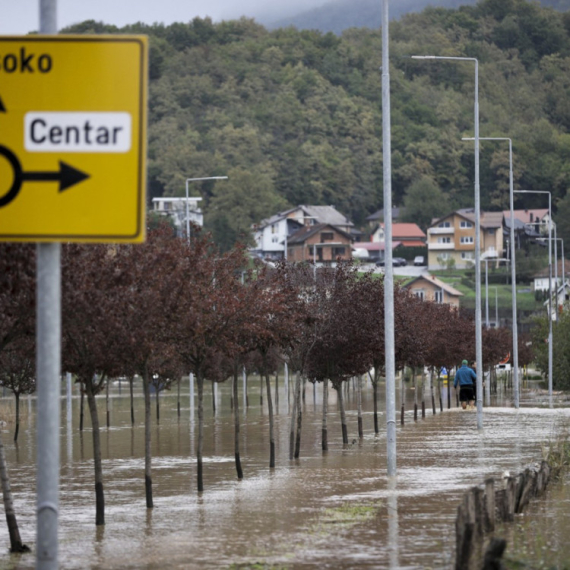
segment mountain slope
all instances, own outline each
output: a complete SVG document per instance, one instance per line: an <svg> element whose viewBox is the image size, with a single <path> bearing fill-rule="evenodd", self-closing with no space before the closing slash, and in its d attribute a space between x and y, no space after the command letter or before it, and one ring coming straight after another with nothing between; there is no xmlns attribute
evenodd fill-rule
<svg viewBox="0 0 570 570"><path fill-rule="evenodd" d="M266 24L269 29L292 26L298 29L313 29L337 34L341 34L343 30L354 27L367 27L373 29L379 28L381 24L382 0L334 0L323 5L323 6L302 12L294 16ZM478 0L402 0L390 3L390 19L399 20L404 14L422 12L427 6L457 9L461 6L475 5ZM570 0L541 0L540 4L544 7L551 7L559 11L568 11L570 7Z"/></svg>

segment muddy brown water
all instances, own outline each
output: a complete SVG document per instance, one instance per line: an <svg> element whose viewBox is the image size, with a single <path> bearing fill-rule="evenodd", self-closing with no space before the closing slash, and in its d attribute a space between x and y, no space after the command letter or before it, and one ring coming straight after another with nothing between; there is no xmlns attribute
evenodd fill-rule
<svg viewBox="0 0 570 570"><path fill-rule="evenodd" d="M128 386L114 384L111 393L111 428L101 427L107 525L96 529L91 435L88 414L84 433L79 433L79 396L75 387L70 418L62 396L59 556L61 569L158 569L267 567L274 568L452 568L454 560L454 524L456 509L465 490L491 476L501 479L504 470L514 474L542 456L542 446L556 438L570 423L570 403L547 408L543 392L531 387L523 391L520 410L512 409L507 392L495 396L484 412L484 429L478 433L475 410L464 412L454 406L434 416L427 398L426 418L413 422L413 390L407 390L406 424L397 428L397 480L390 483L386 477L385 415L380 416L381 435L373 434L372 391L367 383L363 396L365 437L359 442L357 432L356 397L351 389L347 401L350 445L343 449L336 395L331 389L329 408L329 452L321 452L321 390L307 386L304 406L301 458L289 462L289 401L281 377L276 418L277 468L270 473L267 405L261 406L259 378L249 377L249 408L240 410L242 426L240 439L244 480L236 480L229 384L220 386L215 415L209 386L205 400L204 494L196 494L195 441L197 434L197 414L191 417L188 380L183 382L180 419L177 415L177 393L161 394L161 420L157 425L153 409L152 435L154 510L145 508L143 399L139 388L135 396L136 427L131 427ZM551 486L544 500L537 502L513 525L498 530L509 540L507 558L563 568L570 564L570 547L565 543L570 529L570 486L561 482ZM23 401L23 417L18 446L12 442L13 425L2 428L22 541L35 548L35 397ZM10 556L7 551L9 541L5 525L0 525L0 569L34 569L35 555ZM105 424L103 395L98 401L101 425ZM0 410L8 409L11 399L0 400Z"/></svg>

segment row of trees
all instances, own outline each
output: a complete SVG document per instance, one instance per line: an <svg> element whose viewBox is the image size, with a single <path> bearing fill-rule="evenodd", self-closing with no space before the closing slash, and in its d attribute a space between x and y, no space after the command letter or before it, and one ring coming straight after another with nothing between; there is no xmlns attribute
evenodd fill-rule
<svg viewBox="0 0 570 570"><path fill-rule="evenodd" d="M163 225L149 232L147 242L141 245L64 245L62 259L62 369L74 374L87 399L91 419L94 454L96 502L96 524L104 524L104 494L97 403L96 397L114 376L142 376L145 402L145 483L147 508L153 506L152 482L150 385L154 378L164 384L179 380L184 370L195 373L198 398L197 490L204 491L203 459L204 383L232 380L235 418L235 453L237 477L243 477L239 446L238 375L244 367L258 372L265 379L269 417L269 467L275 467L275 446L270 378L284 360L296 374L294 408L291 424L291 456L298 456L302 425L301 378L331 386L338 391L343 441L349 443L342 388L349 379L370 373L374 388L375 429L378 433L377 392L384 364L384 333L383 280L371 274L359 275L351 265L340 265L334 270L314 272L312 266L284 264L273 270L251 266L244 247L238 246L223 254L218 251L209 237L196 229L191 242L174 236L170 227ZM464 358L474 359L474 320L452 307L423 302L398 286L395 293L396 315L396 367L450 369ZM8 384L15 370L26 371L30 379L34 334L34 249L28 245L2 245L1 250L0 312L5 315L0 324L0 380L17 392L20 385ZM490 368L509 352L511 339L509 331L490 329L484 334L484 363ZM323 406L322 449L328 448L327 405Z"/></svg>

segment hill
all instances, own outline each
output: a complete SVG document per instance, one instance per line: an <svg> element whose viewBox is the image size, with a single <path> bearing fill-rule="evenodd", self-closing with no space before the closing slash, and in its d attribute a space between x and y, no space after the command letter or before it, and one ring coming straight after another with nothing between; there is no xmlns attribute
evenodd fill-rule
<svg viewBox="0 0 570 570"><path fill-rule="evenodd" d="M298 29L312 29L324 32L332 32L339 35L345 30L354 27L366 27L374 29L380 28L381 20L382 4L381 0L334 0L319 7L304 11L292 16L275 21L266 23L269 29L292 26ZM429 7L438 7L450 9L457 9L461 6L475 5L478 0L401 0L390 3L390 19L398 20L406 14L420 12ZM570 0L541 0L540 4L544 7L550 7L560 11L566 11L570 9Z"/></svg>
<svg viewBox="0 0 570 570"><path fill-rule="evenodd" d="M202 195L206 224L222 247L228 247L254 223L291 204L333 205L359 225L382 205L381 40L379 31L364 28L347 30L341 35L291 29L269 30L249 19L217 23L197 18L190 23L148 26L137 24L120 29L89 21L71 28L67 32L144 33L150 35L149 152L148 174L150 195L183 196L187 177L228 175L230 180L193 186L194 195ZM412 201L426 212L436 209L441 215L451 209L473 206L473 144L460 141L463 136L473 136L473 65L411 60L409 55L432 53L479 58L480 135L513 137L515 188L551 189L555 208L570 188L570 16L521 0L485 0L476 6L465 6L458 10L431 8L417 14L409 14L391 25L392 181L395 206ZM499 210L508 208L508 147L494 142L481 145L481 208ZM543 205L539 195L518 196L517 207Z"/></svg>

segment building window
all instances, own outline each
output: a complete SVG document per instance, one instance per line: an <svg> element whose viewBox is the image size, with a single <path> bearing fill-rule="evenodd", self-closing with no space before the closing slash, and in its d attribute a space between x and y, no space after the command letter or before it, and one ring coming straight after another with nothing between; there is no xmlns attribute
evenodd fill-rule
<svg viewBox="0 0 570 570"><path fill-rule="evenodd" d="M471 229L473 228L473 224L471 222L467 221L461 221L460 224L460 228L463 229Z"/></svg>
<svg viewBox="0 0 570 570"><path fill-rule="evenodd" d="M274 234L278 232L278 229L276 224L272 224L271 227L271 233Z"/></svg>
<svg viewBox="0 0 570 570"><path fill-rule="evenodd" d="M436 303L443 303L443 290L436 290L434 293L434 299Z"/></svg>
<svg viewBox="0 0 570 570"><path fill-rule="evenodd" d="M443 261L447 261L445 260L449 259L449 253L445 252L439 255L437 259Z"/></svg>
<svg viewBox="0 0 570 570"><path fill-rule="evenodd" d="M473 244L474 240L475 239L471 236L464 236L460 238L460 243L463 244Z"/></svg>
<svg viewBox="0 0 570 570"><path fill-rule="evenodd" d="M437 239L437 243L443 244L447 244L451 243L451 238L449 237L438 237Z"/></svg>
<svg viewBox="0 0 570 570"><path fill-rule="evenodd" d="M277 236L273 236L275 237L272 237L272 243L278 243L279 240Z"/></svg>
<svg viewBox="0 0 570 570"><path fill-rule="evenodd" d="M321 234L321 242L329 241L333 240L334 236L333 232L324 232L322 233Z"/></svg>
<svg viewBox="0 0 570 570"><path fill-rule="evenodd" d="M451 227L451 223L448 221L446 222L442 222L438 224L438 227L441 228L449 228Z"/></svg>
<svg viewBox="0 0 570 570"><path fill-rule="evenodd" d="M488 233L490 236L494 236L495 234L495 229L490 229L489 228Z"/></svg>
<svg viewBox="0 0 570 570"><path fill-rule="evenodd" d="M473 258L473 252L461 252L461 259L466 260L472 260Z"/></svg>
<svg viewBox="0 0 570 570"><path fill-rule="evenodd" d="M341 256L345 255L346 248L344 247L336 247L332 248L332 254L333 258L338 257L336 256Z"/></svg>
<svg viewBox="0 0 570 570"><path fill-rule="evenodd" d="M425 291L422 289L417 289L419 290L414 290L414 295L423 301L424 299L425 301Z"/></svg>
<svg viewBox="0 0 570 570"><path fill-rule="evenodd" d="M314 247L312 246L308 246L308 252L310 256L313 256L314 254Z"/></svg>

